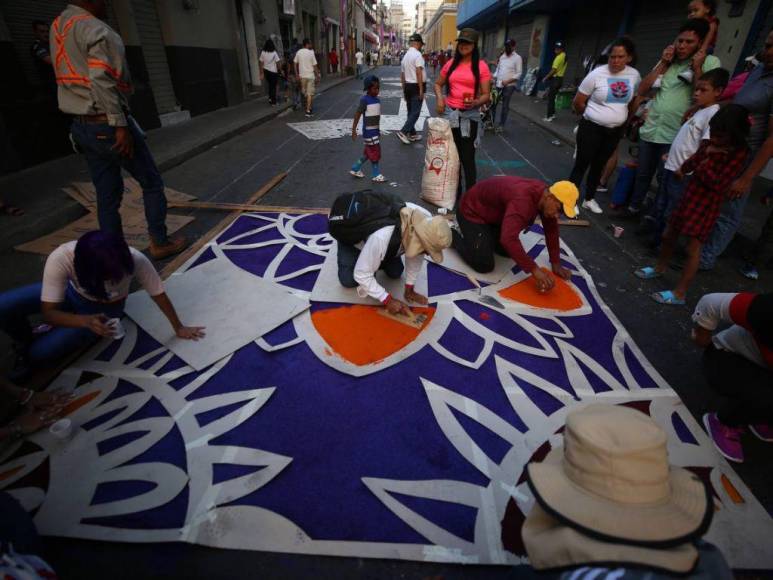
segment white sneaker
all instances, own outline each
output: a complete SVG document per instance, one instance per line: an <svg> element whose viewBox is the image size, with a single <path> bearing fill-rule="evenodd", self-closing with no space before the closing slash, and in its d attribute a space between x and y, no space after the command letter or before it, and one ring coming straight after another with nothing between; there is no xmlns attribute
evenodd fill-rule
<svg viewBox="0 0 773 580"><path fill-rule="evenodd" d="M592 200L587 200L582 202L582 208L590 210L593 214L602 214L603 212L602 208L598 204L595 199L590 199Z"/></svg>
<svg viewBox="0 0 773 580"><path fill-rule="evenodd" d="M405 144L410 144L410 139L406 134L401 131L397 131L396 134L399 140Z"/></svg>
<svg viewBox="0 0 773 580"><path fill-rule="evenodd" d="M374 182L382 182L386 181L385 175L384 177L383 174L379 174L379 175L373 177L372 180Z"/></svg>
<svg viewBox="0 0 773 580"><path fill-rule="evenodd" d="M411 142L417 142L422 140L422 135L417 133L408 137Z"/></svg>
<svg viewBox="0 0 773 580"><path fill-rule="evenodd" d="M350 170L350 175L351 175L358 178L364 178L365 176L363 172L362 171L358 171Z"/></svg>
<svg viewBox="0 0 773 580"><path fill-rule="evenodd" d="M546 122L552 122L554 120L554 116L549 116L551 117L544 117L542 120Z"/></svg>

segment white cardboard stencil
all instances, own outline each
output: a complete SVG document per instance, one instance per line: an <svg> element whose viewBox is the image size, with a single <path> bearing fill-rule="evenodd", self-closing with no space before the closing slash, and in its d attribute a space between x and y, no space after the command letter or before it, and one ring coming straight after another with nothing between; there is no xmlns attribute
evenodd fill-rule
<svg viewBox="0 0 773 580"><path fill-rule="evenodd" d="M250 274L224 259L214 259L182 274L173 276L165 282L166 290L183 324L193 326L205 326L206 337L198 341L178 339L167 319L144 290L130 295L126 303L126 313L149 334L196 370L201 370L269 332L308 308L309 301L296 296L283 286Z"/></svg>

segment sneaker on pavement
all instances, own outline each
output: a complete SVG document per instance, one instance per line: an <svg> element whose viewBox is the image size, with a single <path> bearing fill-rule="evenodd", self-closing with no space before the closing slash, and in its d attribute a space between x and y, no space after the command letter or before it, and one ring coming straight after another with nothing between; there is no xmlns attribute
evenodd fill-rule
<svg viewBox="0 0 773 580"><path fill-rule="evenodd" d="M358 178L363 178L365 177L364 173L360 170L356 171L355 170L351 170L349 171L350 175L351 175Z"/></svg>
<svg viewBox="0 0 773 580"><path fill-rule="evenodd" d="M545 122L552 122L554 120L554 116L550 116L548 117L544 117L542 120Z"/></svg>
<svg viewBox="0 0 773 580"><path fill-rule="evenodd" d="M763 441L768 442L773 442L773 425L769 424L756 424L754 425L749 425L749 430L758 438Z"/></svg>
<svg viewBox="0 0 773 580"><path fill-rule="evenodd" d="M602 208L598 204L595 199L590 199L592 200L587 200L582 202L582 208L590 210L593 214L602 214L603 212Z"/></svg>
<svg viewBox="0 0 773 580"><path fill-rule="evenodd" d="M756 267L749 263L745 263L739 270L742 275L747 278L753 280L759 280L759 273Z"/></svg>
<svg viewBox="0 0 773 580"><path fill-rule="evenodd" d="M374 182L382 182L386 181L385 175L384 177L383 174L379 174L379 175L373 177L372 180Z"/></svg>
<svg viewBox="0 0 773 580"><path fill-rule="evenodd" d="M405 144L410 144L410 139L406 134L401 131L397 131L396 134L398 138L402 142Z"/></svg>
<svg viewBox="0 0 773 580"><path fill-rule="evenodd" d="M312 117L312 112L309 110L308 109L305 113L305 116L308 117Z"/></svg>
<svg viewBox="0 0 773 580"><path fill-rule="evenodd" d="M715 413L708 413L703 415L703 422L707 432L719 453L729 460L738 463L742 463L744 459L743 450L740 440L740 436L744 428L737 428L729 427L720 422Z"/></svg>
<svg viewBox="0 0 773 580"><path fill-rule="evenodd" d="M419 133L409 136L409 140L412 142L422 141L422 137Z"/></svg>
<svg viewBox="0 0 773 580"><path fill-rule="evenodd" d="M188 242L184 236L174 238L169 238L165 244L156 244L155 242L151 241L149 249L150 254L153 259L160 260L176 254L180 252L188 246Z"/></svg>
<svg viewBox="0 0 773 580"><path fill-rule="evenodd" d="M607 185L599 184L596 189L596 193L597 192L603 193L608 192L608 187Z"/></svg>

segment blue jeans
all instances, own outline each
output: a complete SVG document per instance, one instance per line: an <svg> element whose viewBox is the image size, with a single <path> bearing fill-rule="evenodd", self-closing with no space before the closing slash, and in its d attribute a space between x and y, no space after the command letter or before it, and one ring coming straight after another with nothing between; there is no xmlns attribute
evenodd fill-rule
<svg viewBox="0 0 773 580"><path fill-rule="evenodd" d="M33 335L28 318L41 312L41 282L28 285L0 293L0 329L9 335L32 363L48 363L60 358L67 354L96 341L99 337L87 328L56 327L36 337ZM84 298L68 285L64 301L60 306L61 310L78 314L103 314L110 318L123 316L125 300L112 303L93 302Z"/></svg>
<svg viewBox="0 0 773 580"><path fill-rule="evenodd" d="M407 118L400 132L410 135L416 135L415 125L419 118L422 106L422 100L419 96L419 85L415 83L406 83L404 91L404 96L407 108Z"/></svg>
<svg viewBox="0 0 773 580"><path fill-rule="evenodd" d="M712 269L715 265L717 258L722 254L733 239L739 227L748 200L749 194L745 194L740 198L727 201L724 203L720 214L707 243L703 245L701 254L700 267L702 270Z"/></svg>
<svg viewBox="0 0 773 580"><path fill-rule="evenodd" d="M361 64L357 64L356 67L356 77L357 79L361 78L362 74L363 65Z"/></svg>
<svg viewBox="0 0 773 580"><path fill-rule="evenodd" d="M123 196L124 186L121 170L125 169L142 186L145 215L151 239L157 244L164 244L168 242L166 226L167 203L164 191L164 183L145 140L145 136L133 118L129 117L129 126L134 142L134 152L132 158L123 157L111 148L115 143L115 128L105 124L93 124L74 121L71 127L71 134L81 152L85 154L91 177L95 187L97 196L97 210L100 229L123 236L122 224L119 210Z"/></svg>
<svg viewBox="0 0 773 580"><path fill-rule="evenodd" d="M672 212L680 202L690 178L686 176L681 180L677 179L674 172L670 170L664 169L659 187L658 194L649 216L655 223L658 232L662 233Z"/></svg>
<svg viewBox="0 0 773 580"><path fill-rule="evenodd" d="M345 287L350 288L354 288L359 285L354 278L354 271L357 260L360 254L360 250L353 246L338 243L338 275L340 283ZM379 269L384 271L388 277L395 279L399 278L402 274L404 267L402 260L399 256L395 256L382 262Z"/></svg>
<svg viewBox="0 0 773 580"><path fill-rule="evenodd" d="M632 210L639 210L648 192L652 179L656 172L659 165L662 161L662 156L668 152L670 145L650 142L642 140L639 143L638 165L633 194L628 205Z"/></svg>
<svg viewBox="0 0 773 580"><path fill-rule="evenodd" d="M499 125L500 127L504 127L509 113L510 102L515 89L515 84L511 84L503 87L500 91L500 101L502 109ZM492 114L493 120L496 124L496 106Z"/></svg>

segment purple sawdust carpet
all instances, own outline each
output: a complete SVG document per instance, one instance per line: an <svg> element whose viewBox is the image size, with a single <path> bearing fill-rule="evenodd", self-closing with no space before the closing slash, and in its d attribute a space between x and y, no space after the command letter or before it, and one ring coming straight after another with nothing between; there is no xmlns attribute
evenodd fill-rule
<svg viewBox="0 0 773 580"><path fill-rule="evenodd" d="M717 511L708 538L719 546L735 568L773 567L773 521L725 461L721 459L681 401L647 361L596 292L591 279L568 248L563 248L564 263L575 272L570 286L578 298L577 308L561 311L505 300L505 311L482 305L467 280L429 263L429 290L435 311L428 325L407 345L370 364L355 364L339 353L314 325L315 313L348 306L322 303L202 371L195 371L127 319L124 339L100 344L60 376L55 385L73 391L77 399L70 415L78 428L72 440L62 444L45 431L5 449L0 456L0 485L31 511L42 534L130 542L182 541L220 547L314 554L486 564L513 564L524 556L519 529L534 500L523 479L524 466L560 444L566 411L592 401L626 405L652 416L668 433L671 462L693 470L712 487ZM244 214L185 266L187 270L216 259L292 289L307 299L331 244L322 215ZM541 231L537 227L523 236L528 252L543 264L547 258ZM489 292L517 284L526 276L516 268ZM222 288L222 300L229 300L228 288Z"/></svg>

